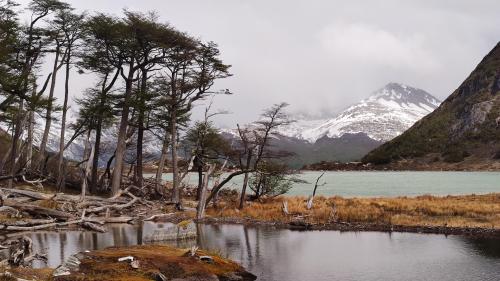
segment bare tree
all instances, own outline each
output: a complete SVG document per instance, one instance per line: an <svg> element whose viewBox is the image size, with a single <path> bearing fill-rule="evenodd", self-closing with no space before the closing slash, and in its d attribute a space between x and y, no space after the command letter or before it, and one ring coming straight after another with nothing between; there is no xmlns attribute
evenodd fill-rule
<svg viewBox="0 0 500 281"><path fill-rule="evenodd" d="M318 186L322 186L326 184L326 182L324 182L321 184L319 184L320 179L324 176L325 173L324 172L319 176L318 176L315 182L314 188L313 191L312 196L310 196L307 202L307 209L311 209L313 206L313 202Z"/></svg>
<svg viewBox="0 0 500 281"><path fill-rule="evenodd" d="M242 150L238 155L237 162L239 166L239 170L230 174L217 185L213 187L211 194L207 197L207 204L212 200L222 187L230 181L235 176L247 174L257 171L261 162L265 159L280 157L280 153L276 153L269 149L271 136L276 133L276 129L289 124L293 122L283 110L289 105L286 103L280 103L272 106L271 108L264 110L259 121L245 129L239 128L239 132ZM244 207L245 195L248 182L248 175L243 185L240 200L240 208Z"/></svg>

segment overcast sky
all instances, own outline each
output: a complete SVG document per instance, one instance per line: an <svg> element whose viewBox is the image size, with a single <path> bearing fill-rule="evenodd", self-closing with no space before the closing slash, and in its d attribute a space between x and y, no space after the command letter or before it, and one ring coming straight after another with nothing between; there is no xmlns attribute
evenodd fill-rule
<svg viewBox="0 0 500 281"><path fill-rule="evenodd" d="M446 98L467 76L479 62L500 39L500 1L496 0L384 1L280 0L115 0L67 0L79 10L98 11L120 15L123 8L135 11L156 11L162 20L205 41L211 40L219 44L225 62L232 65L233 77L216 83L217 88L229 88L235 95L216 99L214 107L230 110L233 114L217 118L219 125L234 127L236 122L244 123L254 120L263 109L273 103L285 101L291 104L290 110L314 114L323 113L333 114L358 101L389 82L399 82L423 89L441 99ZM78 91L93 84L88 76L74 77L73 84Z"/></svg>

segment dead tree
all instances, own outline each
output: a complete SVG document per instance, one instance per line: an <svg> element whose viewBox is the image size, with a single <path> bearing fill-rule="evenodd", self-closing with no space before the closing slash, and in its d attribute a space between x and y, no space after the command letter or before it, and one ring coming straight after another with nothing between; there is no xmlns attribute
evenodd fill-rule
<svg viewBox="0 0 500 281"><path fill-rule="evenodd" d="M206 198L209 181L210 177L211 177L215 170L216 165L214 164L210 164L208 169L204 176L203 181L203 187L201 191L201 194L199 202L198 200L197 213L196 218L199 219L203 219L205 216Z"/></svg>
<svg viewBox="0 0 500 281"><path fill-rule="evenodd" d="M326 182L325 182L320 185L318 184L320 179L322 178L325 173L323 172L316 180L312 196L310 196L307 202L307 210L312 209L313 205L313 201L317 190L318 186L322 186L326 184Z"/></svg>

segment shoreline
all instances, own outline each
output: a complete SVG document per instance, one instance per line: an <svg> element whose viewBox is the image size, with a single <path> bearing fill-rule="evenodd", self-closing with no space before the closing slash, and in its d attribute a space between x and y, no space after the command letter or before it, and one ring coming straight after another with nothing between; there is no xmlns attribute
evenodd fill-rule
<svg viewBox="0 0 500 281"><path fill-rule="evenodd" d="M305 165L299 170L303 171L408 171L425 172L423 171L450 172L500 172L500 161L495 160L472 162L468 161L453 163L427 161L407 161L393 162L385 164L377 164L357 162L341 163L325 161L311 164Z"/></svg>
<svg viewBox="0 0 500 281"><path fill-rule="evenodd" d="M393 197L381 198L375 197L359 198L347 198L338 196L328 197L321 196L315 197L312 210L307 208L307 199L303 197L280 197L272 199L265 199L261 202L249 202L242 211L238 209L234 199L228 199L229 203L221 202L217 208L207 208L207 217L201 222L212 223L233 223L247 225L265 225L296 230L318 230L363 231L398 232L426 233L500 238L500 192L481 195L433 196L427 195L412 197Z"/></svg>
<svg viewBox="0 0 500 281"><path fill-rule="evenodd" d="M500 239L500 229L496 228L476 228L462 227L428 226L413 226L391 225L387 225L364 223L350 223L342 222L325 224L293 223L261 221L257 220L247 220L239 218L206 218L196 222L209 225L241 225L253 227L272 227L278 229L285 229L299 231L328 231L351 232L370 232L393 233L391 232L402 233L426 234L463 236L473 238L489 238Z"/></svg>

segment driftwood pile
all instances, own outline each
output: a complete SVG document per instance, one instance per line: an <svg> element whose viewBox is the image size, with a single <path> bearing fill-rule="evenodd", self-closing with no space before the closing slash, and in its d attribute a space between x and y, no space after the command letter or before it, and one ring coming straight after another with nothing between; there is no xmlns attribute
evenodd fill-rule
<svg viewBox="0 0 500 281"><path fill-rule="evenodd" d="M122 215L128 211L133 212L131 209L139 204L144 205L152 204L134 195L130 190L134 187L129 187L110 198L106 198L90 196L83 198L77 195L59 194L49 194L28 190L0 188L0 231L7 231L11 232L20 231L33 231L51 228L65 227L75 225L91 230L101 232L106 231L102 226L107 223L127 223L132 221L134 217Z"/></svg>
<svg viewBox="0 0 500 281"><path fill-rule="evenodd" d="M33 261L38 260L46 261L47 259L45 255L37 253L34 253L32 247L33 243L31 239L27 236L23 236L15 240L10 241L10 246L8 247L10 255L5 259L0 261L0 266L4 266L8 265L15 266L22 266L27 265ZM3 249L7 247L2 246Z"/></svg>

